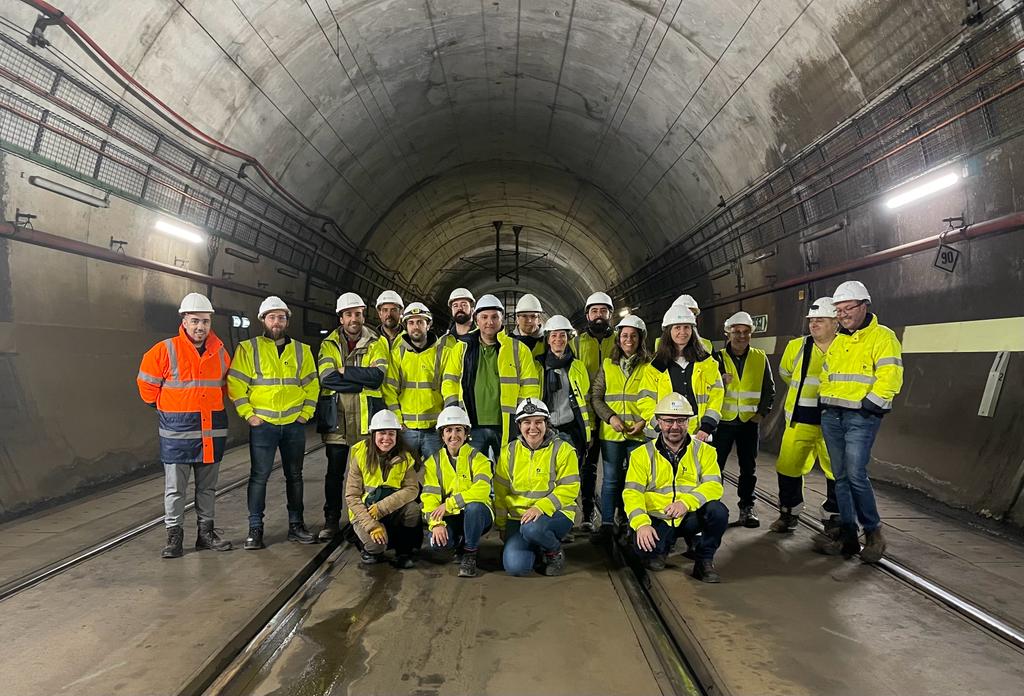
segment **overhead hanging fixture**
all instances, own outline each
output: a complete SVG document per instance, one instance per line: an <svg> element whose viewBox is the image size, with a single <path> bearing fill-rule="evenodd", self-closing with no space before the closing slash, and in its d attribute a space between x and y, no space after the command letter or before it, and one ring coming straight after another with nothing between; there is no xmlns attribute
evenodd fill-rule
<svg viewBox="0 0 1024 696"><path fill-rule="evenodd" d="M956 172L950 172L936 178L926 181L888 199L885 204L888 209L895 209L918 200L955 185L961 178Z"/></svg>
<svg viewBox="0 0 1024 696"><path fill-rule="evenodd" d="M28 178L30 184L42 189L88 205L97 208L109 208L109 193L104 199L54 181L38 176L33 175Z"/></svg>
<svg viewBox="0 0 1024 696"><path fill-rule="evenodd" d="M155 229L164 233L195 244L200 244L204 243L205 239L197 230L163 220L158 220L155 225Z"/></svg>

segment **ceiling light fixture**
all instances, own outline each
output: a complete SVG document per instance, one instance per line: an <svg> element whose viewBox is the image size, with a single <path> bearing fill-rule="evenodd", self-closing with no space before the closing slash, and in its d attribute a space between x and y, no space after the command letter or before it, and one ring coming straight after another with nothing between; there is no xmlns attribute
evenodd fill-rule
<svg viewBox="0 0 1024 696"><path fill-rule="evenodd" d="M894 209L928 196L937 192L953 186L960 180L960 176L953 171L942 176L923 183L888 199L885 204L887 208Z"/></svg>
<svg viewBox="0 0 1024 696"><path fill-rule="evenodd" d="M42 177L33 175L28 178L30 184L42 189L88 205L97 208L109 208L109 193L106 198L101 198L57 182L52 181Z"/></svg>
<svg viewBox="0 0 1024 696"><path fill-rule="evenodd" d="M203 236L196 230L168 222L164 220L158 220L155 225L155 229L159 231L195 244L202 244L205 240Z"/></svg>

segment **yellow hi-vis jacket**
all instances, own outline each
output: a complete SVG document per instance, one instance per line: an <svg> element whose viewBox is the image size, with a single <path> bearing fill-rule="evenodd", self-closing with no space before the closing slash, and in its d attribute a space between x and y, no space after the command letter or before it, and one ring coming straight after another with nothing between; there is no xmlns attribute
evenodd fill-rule
<svg viewBox="0 0 1024 696"><path fill-rule="evenodd" d="M604 360L602 367L604 377L605 391L603 400L627 426L633 426L638 422L649 423L653 417L657 401L656 381L660 378L660 374L649 362L637 365L627 378L621 367L609 358ZM626 435L615 431L608 423L602 421L599 430L599 439L609 441L626 441ZM644 440L643 432L629 439Z"/></svg>
<svg viewBox="0 0 1024 696"><path fill-rule="evenodd" d="M722 418L723 401L725 392L717 362L710 356L704 360L693 364L691 386L696 402L696 414L689 419L688 432L693 435L705 421L713 431ZM673 391L670 371L659 372L652 367L652 377L656 380L657 402L664 398ZM648 436L654 436L649 431Z"/></svg>
<svg viewBox="0 0 1024 696"><path fill-rule="evenodd" d="M592 430L593 418L591 412L590 396L591 382L582 361L577 358L572 361L568 370L567 374L575 404L579 411L584 431L584 441L589 443ZM541 399L544 400L544 390L546 386L544 361L543 355L536 361L541 387Z"/></svg>
<svg viewBox="0 0 1024 696"><path fill-rule="evenodd" d="M549 432L538 450L531 450L520 437L503 447L493 477L495 522L497 529L504 529L508 519L519 520L525 511L534 506L550 517L560 513L575 522L577 509L575 502L580 490L580 477L577 453L573 446Z"/></svg>
<svg viewBox="0 0 1024 696"><path fill-rule="evenodd" d="M441 393L441 383L443 368L444 348L439 339L419 353L407 342L405 333L396 341L392 348L386 377L382 387L383 398L388 408L393 411L400 422L412 429L433 429L443 405Z"/></svg>
<svg viewBox="0 0 1024 696"><path fill-rule="evenodd" d="M891 411L893 398L900 392L903 381L903 368L901 356L901 346L893 331L879 324L876 316L872 315L869 325L849 335L839 333L826 354L820 376L819 394L821 405L857 409L862 408L864 399L873 404L876 409L885 412Z"/></svg>
<svg viewBox="0 0 1024 696"><path fill-rule="evenodd" d="M442 520L435 520L429 516L439 506L444 505L446 515L456 515L461 513L469 503L476 502L486 505L493 515L493 508L491 504L492 467L490 459L468 444L463 444L453 462L446 446L425 461L425 474L421 500L429 528L447 524Z"/></svg>
<svg viewBox="0 0 1024 696"><path fill-rule="evenodd" d="M741 379L735 363L725 347L719 351L726 373L732 375L732 380L725 387L722 409L722 420L728 421L738 419L743 422L747 422L756 415L762 394L762 387L765 371L769 369L766 354L760 349L749 347Z"/></svg>
<svg viewBox="0 0 1024 696"><path fill-rule="evenodd" d="M583 362L591 382L605 359L609 358L616 341L614 330L607 336L599 341L588 332L582 330L572 341L572 349L575 356Z"/></svg>
<svg viewBox="0 0 1024 696"><path fill-rule="evenodd" d="M528 398L540 398L541 387L536 364L528 347L523 343L508 336L503 332L498 332L497 339L499 346L497 355L500 398L500 407L502 415L502 447L510 441L511 421L519 401ZM465 409L462 380L464 371L467 343L458 341L449 345L445 358L441 390L444 406L457 405Z"/></svg>
<svg viewBox="0 0 1024 696"><path fill-rule="evenodd" d="M272 339L261 336L244 341L237 346L227 377L227 391L240 417L246 420L254 415L271 424L283 425L295 422L300 416L309 422L315 411L319 389L315 360L309 346L293 339L288 342L279 357L277 345Z"/></svg>
<svg viewBox="0 0 1024 696"><path fill-rule="evenodd" d="M818 408L819 378L825 354L814 343L810 335L793 339L787 344L779 365L779 375L789 387L784 405L786 424L792 423L795 407ZM809 361L802 387L800 387L800 378L803 371L803 356L807 340L812 344Z"/></svg>
<svg viewBox="0 0 1024 696"><path fill-rule="evenodd" d="M396 491L376 503L381 519L415 500L419 493L419 482L415 467L414 456L408 452L403 456L393 456L387 463L386 477L380 467L375 467L371 470L368 464L370 441L363 439L350 448L347 466L350 472L346 475L345 498L350 522L358 522L368 530L381 526L379 521L370 516L366 502L369 496L382 486L392 487Z"/></svg>
<svg viewBox="0 0 1024 696"><path fill-rule="evenodd" d="M365 326L351 353L342 327L337 328L322 340L318 362L318 368L321 384L329 379L335 383L340 366L345 366L345 373L340 376L349 390L334 392L324 386L321 391L321 395L337 395L339 404L338 431L324 434L323 439L327 444L340 443L352 445L362 436L368 434L369 420L378 407L384 408L382 393L377 381L373 380L375 387L364 386L366 370L373 369L379 371L379 378L386 376L388 363L387 341ZM350 371L350 366L358 369Z"/></svg>
<svg viewBox="0 0 1024 696"><path fill-rule="evenodd" d="M671 464L659 450L653 441L634 450L630 457L623 492L623 504L631 527L636 530L643 526L652 524L651 518L663 519L669 525L675 527L681 524L683 518L667 518L664 511L671 503L679 501L686 503L688 511L696 511L707 502L720 499L723 494L722 478L715 447L690 437L674 475Z"/></svg>

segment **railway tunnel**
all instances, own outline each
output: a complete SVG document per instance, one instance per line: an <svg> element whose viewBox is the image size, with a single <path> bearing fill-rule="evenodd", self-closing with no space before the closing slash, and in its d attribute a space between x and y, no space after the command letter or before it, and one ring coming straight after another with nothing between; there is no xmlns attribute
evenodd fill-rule
<svg viewBox="0 0 1024 696"><path fill-rule="evenodd" d="M656 328L674 298L685 292L700 302L699 332L722 348L724 320L741 310L753 316L753 343L776 366L789 340L805 334L808 304L854 278L871 289L873 311L903 343L904 384L872 450L871 474L908 520L937 516L923 534L930 540L963 528L980 535L903 559L934 581L969 572L958 565L999 560L999 573L976 583L1000 622L1020 627L1024 611L999 597L1000 583L1024 584L1024 377L1020 362L1024 344L1024 136L1024 3L933 0L530 1L147 0L98 3L5 0L0 15L0 519L9 530L7 582L29 571L27 540L52 537L21 526L128 489L162 472L154 415L139 400L134 380L144 351L178 330L178 304L189 291L208 295L216 309L212 325L229 351L259 332L258 305L275 294L292 307L291 336L314 347L336 326L335 298L353 291L369 303L386 289L430 306L441 329L449 322L448 294L457 286L497 296L510 314L525 292L582 328L587 296L606 291L614 302L613 322L631 312ZM777 453L786 425L781 396L760 429L762 464ZM244 460L249 428L229 407L229 446ZM701 631L683 617L671 641L700 643ZM816 682L817 693L842 693L843 664L830 682ZM539 692L587 692L581 684L538 683ZM757 688L696 670L728 692ZM306 474L323 477L322 453L307 455ZM110 521L111 537L136 521L129 514ZM631 682L637 693L665 687L656 680ZM679 588L645 590L671 604ZM782 693L800 683L782 680L761 684ZM481 688L471 680L448 685L449 693ZM392 588L402 607L413 588ZM395 684L369 681L384 693Z"/></svg>

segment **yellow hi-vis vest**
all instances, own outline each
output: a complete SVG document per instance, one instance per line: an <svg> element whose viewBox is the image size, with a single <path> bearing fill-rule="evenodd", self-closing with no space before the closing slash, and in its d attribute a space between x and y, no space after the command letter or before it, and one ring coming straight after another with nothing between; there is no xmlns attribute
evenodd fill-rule
<svg viewBox="0 0 1024 696"><path fill-rule="evenodd" d="M795 406L810 408L818 408L819 378L825 354L814 343L810 336L792 339L787 345L780 362L779 373L782 379L788 386L784 408L787 425L792 422ZM804 349L807 341L811 341L812 345L809 363L800 393L797 393L803 368Z"/></svg>
<svg viewBox="0 0 1024 696"><path fill-rule="evenodd" d="M277 346L272 339L261 336L244 341L237 346L227 377L227 391L240 417L246 419L254 415L271 424L282 425L293 423L301 416L308 421L314 416L319 389L315 362L309 346L292 338L279 356Z"/></svg>
<svg viewBox="0 0 1024 696"><path fill-rule="evenodd" d="M623 504L631 527L635 530L652 523L651 518L662 519L671 526L676 527L681 524L683 518L667 518L664 511L671 503L679 501L686 503L688 511L696 511L707 502L720 499L723 494L722 479L715 448L691 437L679 462L674 477L671 463L661 454L653 441L634 450L630 457L623 492Z"/></svg>
<svg viewBox="0 0 1024 696"><path fill-rule="evenodd" d="M900 392L903 381L903 366L901 356L901 346L893 331L879 323L873 315L869 325L851 335L839 334L829 348L824 359L819 392L821 405L860 409L865 398L882 410L891 410L894 397Z"/></svg>
<svg viewBox="0 0 1024 696"><path fill-rule="evenodd" d="M574 355L583 362L591 382L605 359L609 358L614 347L616 339L614 331L600 341L584 330L572 339L572 347Z"/></svg>
<svg viewBox="0 0 1024 696"><path fill-rule="evenodd" d="M530 450L520 437L503 447L493 477L495 521L497 529L504 529L507 519L519 520L528 508L535 506L548 516L562 514L575 523L577 509L575 502L580 490L580 477L577 453L572 445L549 433L546 442L536 450Z"/></svg>
<svg viewBox="0 0 1024 696"><path fill-rule="evenodd" d="M401 489L406 474L416 463L411 452L400 458L396 457L392 459L390 467L385 478L381 469L377 466L371 471L368 465L368 455L370 444L369 440L362 440L351 447L348 460L348 466L357 466L362 476L364 491L361 499L365 505L367 498L381 486L387 486L396 489ZM354 522L356 518L353 511L349 510L348 514L350 522Z"/></svg>
<svg viewBox="0 0 1024 696"><path fill-rule="evenodd" d="M592 430L592 423L591 406L589 401L591 381L581 360L575 358L570 365L567 375L576 404L580 411L582 417L584 429L584 441L589 443ZM544 364L542 360L536 361L542 392L541 397L542 401L544 397L543 391L546 385Z"/></svg>
<svg viewBox="0 0 1024 696"><path fill-rule="evenodd" d="M443 406L441 390L444 350L440 340L436 340L433 345L420 352L414 351L402 336L398 339L392 348L386 377L382 387L383 398L388 408L394 412L400 423L417 430L432 429Z"/></svg>
<svg viewBox="0 0 1024 696"><path fill-rule="evenodd" d="M501 411L502 415L502 447L510 441L511 421L519 401L528 398L540 398L540 382L535 361L528 347L499 331L497 338L499 346L497 359ZM467 344L461 340L449 346L445 357L441 390L444 406L457 405L465 409L462 381Z"/></svg>
<svg viewBox="0 0 1024 696"><path fill-rule="evenodd" d="M717 425L722 418L723 401L725 392L717 362L710 356L704 360L693 364L691 375L691 386L696 402L696 414L689 420L688 431L691 435L698 430L702 420L707 419ZM668 369L660 373L652 367L652 374L656 379L657 402L664 398L673 391L670 373ZM650 437L654 436L652 432L647 432Z"/></svg>
<svg viewBox="0 0 1024 696"><path fill-rule="evenodd" d="M442 520L431 519L430 514L439 506L444 505L446 515L460 514L469 503L476 502L486 505L493 515L491 500L492 465L490 459L468 444L463 444L453 462L447 448L443 446L441 450L430 457L425 463L425 475L421 498L424 513L430 529L446 523Z"/></svg>
<svg viewBox="0 0 1024 696"><path fill-rule="evenodd" d="M768 369L766 353L758 349L749 346L741 380L735 363L725 347L719 351L727 373L732 376L731 382L725 386L722 410L722 420L727 421L738 419L743 422L747 422L756 415L760 400L765 370Z"/></svg>
<svg viewBox="0 0 1024 696"><path fill-rule="evenodd" d="M605 380L605 392L604 401L623 421L628 426L633 426L638 422L649 423L653 416L657 400L656 386L652 383L661 376L649 362L637 365L627 378L621 367L610 359L604 360L602 367ZM609 424L602 422L599 431L600 439L608 441L624 441L628 438L622 433L616 432ZM644 441L645 436L641 433L628 439Z"/></svg>
<svg viewBox="0 0 1024 696"><path fill-rule="evenodd" d="M349 352L343 330L339 327L322 340L318 362L318 370L321 380L331 373L338 371L340 366L373 367L379 369L386 376L388 364L387 340L364 327L362 334L353 351ZM381 389L364 388L357 394L342 394L339 411L339 419L346 418L345 435L350 445L360 436L369 433L370 407L370 399L374 398L383 400ZM348 412L347 405L354 400L358 402L358 414ZM327 395L335 393L324 389L321 394ZM359 431L352 432L348 424ZM329 443L330 432L325 437Z"/></svg>

